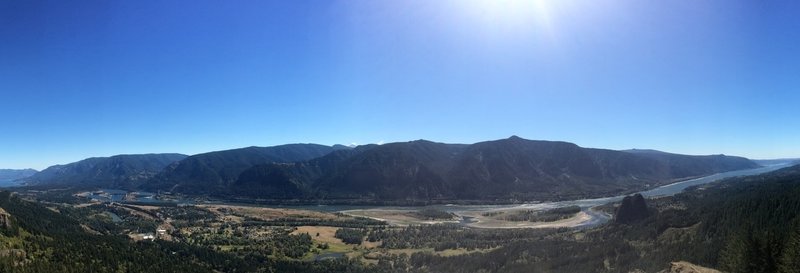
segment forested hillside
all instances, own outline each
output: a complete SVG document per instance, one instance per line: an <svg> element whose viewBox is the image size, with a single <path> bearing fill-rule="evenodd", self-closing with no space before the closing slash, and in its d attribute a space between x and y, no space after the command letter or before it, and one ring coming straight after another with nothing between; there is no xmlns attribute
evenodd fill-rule
<svg viewBox="0 0 800 273"><path fill-rule="evenodd" d="M341 151L303 162L266 164L254 166L242 172L236 181L229 186L229 192L237 196L265 199L290 199L423 200L427 201L446 200L561 200L624 194L686 178L757 167L755 163L745 158L719 155L707 156L693 156L654 152L645 153L586 148L568 142L527 140L514 136L509 138L466 145L438 143L422 140L357 147L353 150Z"/></svg>

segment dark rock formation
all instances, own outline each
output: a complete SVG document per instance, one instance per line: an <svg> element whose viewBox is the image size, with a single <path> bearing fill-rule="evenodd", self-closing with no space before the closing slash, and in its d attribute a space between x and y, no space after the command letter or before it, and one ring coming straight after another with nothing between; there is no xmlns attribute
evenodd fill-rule
<svg viewBox="0 0 800 273"><path fill-rule="evenodd" d="M649 212L644 197L640 194L636 194L631 196L627 196L623 199L621 204L617 211L615 218L615 223L628 224L633 223L643 219L649 216Z"/></svg>

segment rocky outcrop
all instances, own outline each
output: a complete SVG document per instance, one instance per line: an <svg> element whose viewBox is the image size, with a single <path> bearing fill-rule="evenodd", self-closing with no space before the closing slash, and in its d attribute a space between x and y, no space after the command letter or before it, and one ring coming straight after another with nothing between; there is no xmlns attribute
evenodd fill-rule
<svg viewBox="0 0 800 273"><path fill-rule="evenodd" d="M621 204L617 211L614 219L615 223L624 224L628 224L636 222L648 217L649 215L649 211L646 203L644 197L640 194L636 194L631 196L627 196L623 199Z"/></svg>
<svg viewBox="0 0 800 273"><path fill-rule="evenodd" d="M11 215L4 210L3 208L0 208L0 228L7 229L11 227Z"/></svg>

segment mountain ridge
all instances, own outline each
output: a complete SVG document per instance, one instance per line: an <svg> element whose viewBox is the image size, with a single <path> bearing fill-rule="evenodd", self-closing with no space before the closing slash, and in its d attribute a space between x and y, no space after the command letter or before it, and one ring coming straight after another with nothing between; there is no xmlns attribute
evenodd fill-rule
<svg viewBox="0 0 800 273"><path fill-rule="evenodd" d="M513 136L505 139L468 144L447 144L421 140L363 147L359 146L346 155L329 155L304 162L256 166L260 171L251 170L233 184L244 188L231 190L233 194L259 198L275 197L268 194L259 195L258 186L272 188L286 186L296 194L293 198L402 200L407 199L505 199L532 200L573 198L619 194L692 177L726 171L758 167L758 165L744 158L724 156L688 156L664 153L653 156L644 156L619 151L581 147L569 142L528 140ZM686 168L692 165L702 165L698 168Z"/></svg>
<svg viewBox="0 0 800 273"><path fill-rule="evenodd" d="M342 145L290 144L266 147L253 146L198 154L159 164L160 169L150 168L146 170L147 175L133 181L108 183L104 185L142 190L173 192L183 194L255 199L282 200L290 199L313 200L502 200L510 201L578 199L630 193L684 179L721 172L758 167L759 165L745 158L721 155L695 156L675 154L651 150L620 151L582 147L570 142L558 141L530 140L514 136L508 138L467 144L450 144L425 140L363 145L350 148ZM63 166L58 164L39 174L37 179ZM60 184L67 184L70 178L63 178ZM77 185L83 180L73 179Z"/></svg>
<svg viewBox="0 0 800 273"><path fill-rule="evenodd" d="M186 155L174 153L158 154L152 153L150 154L126 154L107 157L94 157L67 164L51 166L23 180L27 184L33 186L58 185L81 186L99 186L132 189L147 181L169 164L187 157Z"/></svg>

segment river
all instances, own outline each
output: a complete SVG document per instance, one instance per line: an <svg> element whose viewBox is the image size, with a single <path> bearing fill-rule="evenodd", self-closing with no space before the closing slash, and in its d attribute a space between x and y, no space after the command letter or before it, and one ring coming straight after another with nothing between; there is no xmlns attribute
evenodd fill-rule
<svg viewBox="0 0 800 273"><path fill-rule="evenodd" d="M493 226L481 225L480 214L484 212L515 210L545 210L562 207L579 206L588 217L584 216L584 220L577 222L565 222L565 226L576 227L593 227L604 223L611 219L611 215L592 209L598 206L620 201L627 195L619 195L610 197L564 201L523 204L519 205L434 205L428 207L453 213L462 217L461 224L466 226L487 228L492 227L508 227L506 226ZM682 181L640 192L644 197L670 196L681 192L689 187L713 182L728 178L756 175L773 171L794 165L790 163L780 163L752 169L743 170L720 173L699 178ZM339 208L344 212L355 215L359 215L358 211L369 210L407 210L412 211L419 210L419 207L363 207L359 210L348 210L344 208ZM527 227L536 227L534 224Z"/></svg>
<svg viewBox="0 0 800 273"><path fill-rule="evenodd" d="M679 193L692 186L707 184L729 178L756 175L774 171L786 167L793 166L789 163L780 163L752 169L742 170L720 173L699 178L682 181L658 187L650 190L638 192L646 197L671 196ZM580 207L591 216L589 220L581 223L577 226L595 226L607 222L611 216L601 212L593 210L592 208L610 203L621 201L626 195L620 195L611 197L568 201L553 202L534 204L526 204L517 206L517 208L540 209L542 210L561 207L576 206Z"/></svg>

